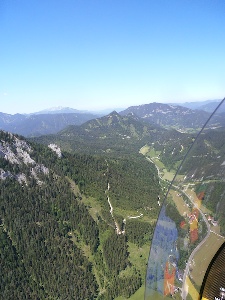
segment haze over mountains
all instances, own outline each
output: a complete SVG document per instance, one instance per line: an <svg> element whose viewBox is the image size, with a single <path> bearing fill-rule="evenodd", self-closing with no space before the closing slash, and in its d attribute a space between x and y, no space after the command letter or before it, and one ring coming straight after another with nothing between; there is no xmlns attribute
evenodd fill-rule
<svg viewBox="0 0 225 300"><path fill-rule="evenodd" d="M66 107L58 107L46 110L27 115L19 114L12 115L1 112L0 115L0 129L23 135L27 137L44 135L49 134L54 134L70 125L80 125L90 120L95 119L103 115L104 114L96 114L84 111L82 111ZM219 103L215 101L209 101L207 102L203 102L203 106L198 103L198 108L196 103L191 104L191 103L186 104L187 106L196 108L194 109L188 108L184 106L158 103L153 103L130 107L120 112L121 115L125 115L130 113L134 114L150 124L157 124L166 127L173 127L179 130L186 131L195 129L196 130L202 126L209 116L211 111Z"/></svg>
<svg viewBox="0 0 225 300"><path fill-rule="evenodd" d="M177 105L185 107L192 109L196 109L205 111L209 112L213 112L213 111L219 103L222 100L207 100L205 101L189 102L167 103L173 105Z"/></svg>
<svg viewBox="0 0 225 300"><path fill-rule="evenodd" d="M87 111L83 111L68 107L57 106L59 107L54 107L47 109L42 110L34 113L31 113L32 115L35 114L35 115L42 114L56 114L73 113L88 113Z"/></svg>
<svg viewBox="0 0 225 300"><path fill-rule="evenodd" d="M86 113L61 113L57 113L37 114L28 115L24 115L18 114L12 115L0 113L0 128L7 131L14 133L20 134L26 136L37 136L45 134L50 134L58 132L64 128L69 125L79 125L83 123L96 117L97 116L92 114Z"/></svg>
<svg viewBox="0 0 225 300"><path fill-rule="evenodd" d="M93 111L85 110L79 110L67 107L57 106L59 107L54 107L37 112L31 114L52 114L69 113L82 113L87 114L100 115L104 115L109 113L113 111L114 109L115 108L110 109L98 110L91 110ZM124 110L121 108L116 108L116 112L117 110L118 112Z"/></svg>

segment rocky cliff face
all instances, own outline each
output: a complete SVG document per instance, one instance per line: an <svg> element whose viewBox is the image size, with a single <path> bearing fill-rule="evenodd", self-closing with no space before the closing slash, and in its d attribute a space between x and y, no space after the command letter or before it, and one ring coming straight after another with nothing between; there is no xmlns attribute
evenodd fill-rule
<svg viewBox="0 0 225 300"><path fill-rule="evenodd" d="M43 182L39 178L39 174L43 174L47 175L49 172L48 168L41 164L38 164L35 160L31 158L30 154L33 152L32 148L26 141L21 138L19 138L12 134L4 132L5 131L0 131L0 159L2 160L4 167L0 169L0 179L6 179L7 177L14 178L22 184L23 183L27 184L28 178L34 178L39 185ZM23 170L24 172L18 171ZM20 168L17 167L20 166Z"/></svg>

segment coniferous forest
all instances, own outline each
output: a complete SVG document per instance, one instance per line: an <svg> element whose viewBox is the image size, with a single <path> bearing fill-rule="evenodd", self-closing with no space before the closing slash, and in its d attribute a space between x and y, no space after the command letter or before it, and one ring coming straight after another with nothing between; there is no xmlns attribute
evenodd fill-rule
<svg viewBox="0 0 225 300"><path fill-rule="evenodd" d="M22 150L18 150L18 140L23 142L29 150L30 162L26 163L24 159L16 162L0 155L0 166L3 176L0 182L0 267L1 276L0 299L114 299L120 295L128 299L144 282L144 272L130 260L129 245L135 245L141 247L146 244L149 248L154 225L158 212L157 197L161 192L155 168L151 163L146 163L145 158L139 155L131 162L127 157L118 159L86 154L64 152L60 158L49 148L40 144L28 143L21 137L1 132L2 145L7 145L14 160L21 157ZM138 215L137 210L146 210L146 219L129 219L125 222L124 211ZM109 198L115 212L110 214ZM27 179L22 181L17 180L21 174ZM95 205L100 208L94 213L92 211ZM116 225L120 229L120 233L116 232ZM34 167L34 161L40 168ZM92 206L87 204L90 198Z"/></svg>

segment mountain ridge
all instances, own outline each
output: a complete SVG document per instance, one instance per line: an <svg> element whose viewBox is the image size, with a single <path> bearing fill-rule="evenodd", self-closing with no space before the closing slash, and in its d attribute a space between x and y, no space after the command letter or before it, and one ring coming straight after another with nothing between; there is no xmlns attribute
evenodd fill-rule
<svg viewBox="0 0 225 300"><path fill-rule="evenodd" d="M80 125L87 121L91 119L96 118L96 115L89 114L83 113L69 113L47 114L40 114L24 115L18 114L12 115L8 114L0 113L0 129L25 136L27 137L32 136L37 136L47 134L52 134L56 133L61 130L67 126L72 124L76 125Z"/></svg>
<svg viewBox="0 0 225 300"><path fill-rule="evenodd" d="M204 123L210 115L209 113L203 111L193 110L180 106L171 105L160 103L151 103L138 106L132 106L121 112L120 113L121 115L125 115L131 112L150 123L159 124L157 125L163 126L167 128L172 127L176 128L180 130L186 131L191 128L197 130L202 127Z"/></svg>
<svg viewBox="0 0 225 300"><path fill-rule="evenodd" d="M12 115L8 114L0 113L0 129L23 135L27 137L33 136L37 136L56 133L70 125L79 125L83 124L87 121L99 118L106 115L98 115L69 108L60 107L53 110L46 114L46 111L43 111L27 115L19 114ZM184 107L154 102L154 103L145 104L137 106L131 106L124 110L117 112L121 115L132 114L151 124L156 124L168 128L174 128L186 132L195 130L198 131L210 115L210 108L206 111L201 111L197 109L193 110ZM214 105L214 102L210 102L210 105ZM66 113L61 113L63 109ZM217 120L221 123L221 118ZM77 110L77 114L73 112Z"/></svg>
<svg viewBox="0 0 225 300"><path fill-rule="evenodd" d="M65 113L63 114L68 113L78 113L80 114L85 113L89 113L88 111L82 110L78 110L73 108L60 106L56 106L58 107L53 107L42 110L37 112L31 113L32 115L35 114L35 115L40 114L60 114Z"/></svg>

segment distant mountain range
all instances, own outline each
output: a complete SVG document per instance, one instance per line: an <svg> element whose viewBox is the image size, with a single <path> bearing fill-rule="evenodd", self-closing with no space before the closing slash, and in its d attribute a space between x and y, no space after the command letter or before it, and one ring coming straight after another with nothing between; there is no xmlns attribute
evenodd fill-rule
<svg viewBox="0 0 225 300"><path fill-rule="evenodd" d="M80 125L91 119L95 118L98 116L88 113L59 113L51 114L53 113L43 114L38 114L26 115L18 114L12 115L8 114L0 113L0 129L14 133L16 133L27 137L44 135L45 134L52 134L56 133L61 130L70 125Z"/></svg>
<svg viewBox="0 0 225 300"><path fill-rule="evenodd" d="M96 115L96 114L78 110L67 107L57 107L27 115L21 114L9 115L11 114L0 113L0 129L19 134L26 137L39 136L49 134L54 134L64 129L70 125L81 125L88 121L104 116L103 114ZM185 132L198 131L209 117L212 110L214 110L218 102L214 101L209 102L202 102L202 105L193 102L192 105L196 109L191 109L187 107L171 104L153 103L136 106L131 106L124 110L119 112L120 115L125 116L131 114L135 116L146 123L153 124L166 128L173 128ZM215 126L224 122L224 118L219 117ZM191 104L185 103L183 104L191 107ZM97 125L99 121L95 121ZM205 109L200 110L201 107Z"/></svg>
<svg viewBox="0 0 225 300"><path fill-rule="evenodd" d="M149 123L157 124L163 127L170 128L172 127L176 129L184 131L193 130L197 130L201 128L210 115L210 114L204 111L194 110L185 107L165 104L159 103L152 103L138 106L132 106L125 110L121 112L121 115L126 115L130 113L135 115Z"/></svg>
<svg viewBox="0 0 225 300"><path fill-rule="evenodd" d="M89 112L82 110L78 110L73 108L67 107L57 106L59 107L53 107L48 109L42 110L31 114L39 115L37 114L60 114L64 113L62 114L69 113L80 113L78 114L85 113L89 113Z"/></svg>
<svg viewBox="0 0 225 300"><path fill-rule="evenodd" d="M101 116L108 114L113 111L115 110L118 112L119 112L125 109L123 108L111 108L100 110L94 110L96 111L88 110L78 110L73 108L67 107L57 106L59 107L53 107L48 109L42 110L38 112L32 113L33 114L49 114L74 113L85 114L89 114Z"/></svg>
<svg viewBox="0 0 225 300"><path fill-rule="evenodd" d="M166 103L168 104L176 106L178 105L181 106L194 110L202 110L207 112L211 112L212 113L220 102L222 100L207 100L205 101L192 102L176 103Z"/></svg>
<svg viewBox="0 0 225 300"><path fill-rule="evenodd" d="M73 108L60 106L56 106L58 107L53 107L36 112L30 114L46 114L75 113L90 113L94 115L106 115L110 113L115 110L115 111L120 112L126 109L124 108L115 108L100 110L94 110L96 111L88 110L78 110ZM175 106L180 106L188 108L192 110L202 110L208 112L213 112L214 110L220 102L221 100L217 99L215 100L210 100L202 101L190 102L166 103L162 103L165 104Z"/></svg>

